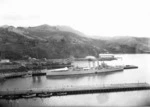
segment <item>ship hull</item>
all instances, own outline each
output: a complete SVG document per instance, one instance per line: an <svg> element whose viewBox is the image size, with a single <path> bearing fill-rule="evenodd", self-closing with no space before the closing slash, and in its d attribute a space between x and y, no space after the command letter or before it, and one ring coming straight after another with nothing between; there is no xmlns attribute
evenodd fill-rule
<svg viewBox="0 0 150 107"><path fill-rule="evenodd" d="M78 75L94 74L108 73L117 72L125 70L122 68L111 68L109 69L108 67L107 69L95 70L87 70L75 71L77 70L71 71L71 70L59 72L48 72L47 71L46 76L65 76Z"/></svg>

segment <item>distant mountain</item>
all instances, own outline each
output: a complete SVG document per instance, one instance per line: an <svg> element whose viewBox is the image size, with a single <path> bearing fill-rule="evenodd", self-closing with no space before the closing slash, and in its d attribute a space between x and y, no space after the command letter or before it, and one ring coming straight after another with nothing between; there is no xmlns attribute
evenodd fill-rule
<svg viewBox="0 0 150 107"><path fill-rule="evenodd" d="M19 59L23 58L27 56L39 58L67 58L73 56L78 58L80 57L84 57L88 55L92 55L96 56L100 53L108 52L111 53L142 53L150 51L150 47L149 44L150 38L125 37L117 37L104 39L98 38L99 39L88 38L83 34L69 27L65 26L51 26L44 24L46 25L42 25L33 27L20 27L6 26L0 27L0 57L3 58L15 59Z"/></svg>
<svg viewBox="0 0 150 107"><path fill-rule="evenodd" d="M85 36L86 38L86 35L81 32L74 29L68 26L57 26L55 27L61 31L65 31L74 33L80 36Z"/></svg>
<svg viewBox="0 0 150 107"><path fill-rule="evenodd" d="M121 47L117 49L120 50L120 48L126 49L121 52L126 53L127 53L129 52L128 49L132 49L130 51L132 53L144 53L148 51L150 51L150 38L142 38L142 37L140 38L136 37L122 36L118 37L120 36L116 37L118 36L112 38L108 40L107 39L107 44L111 45L111 48L119 46Z"/></svg>

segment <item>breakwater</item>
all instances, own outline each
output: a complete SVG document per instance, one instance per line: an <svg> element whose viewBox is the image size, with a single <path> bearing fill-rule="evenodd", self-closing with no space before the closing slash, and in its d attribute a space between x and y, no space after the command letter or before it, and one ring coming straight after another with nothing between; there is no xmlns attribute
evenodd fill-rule
<svg viewBox="0 0 150 107"><path fill-rule="evenodd" d="M39 88L29 89L21 90L1 91L0 92L0 99L5 99L9 100L12 99L29 98L33 98L37 97L41 98L46 97L58 96L71 95L82 94L99 93L104 93L115 92L132 91L146 90L150 90L150 85L147 83L127 83L125 84L107 84L103 85L89 86L73 86L61 87L57 88L59 87L43 88L45 89Z"/></svg>

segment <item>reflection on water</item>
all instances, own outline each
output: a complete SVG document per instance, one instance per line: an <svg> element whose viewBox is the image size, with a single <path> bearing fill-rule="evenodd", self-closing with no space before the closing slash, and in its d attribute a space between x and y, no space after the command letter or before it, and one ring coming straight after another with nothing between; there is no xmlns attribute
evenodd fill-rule
<svg viewBox="0 0 150 107"><path fill-rule="evenodd" d="M32 80L33 84L37 83L40 84L42 83L41 76L33 76L32 78L33 82Z"/></svg>
<svg viewBox="0 0 150 107"><path fill-rule="evenodd" d="M83 77L87 77L91 78L96 77L100 77L102 79L106 78L108 76L118 73L122 73L122 71L118 71L120 72L110 72L106 73L92 74L78 75L62 76L57 76L53 77L49 76L46 76L47 79L65 79L76 80L81 78L82 80Z"/></svg>
<svg viewBox="0 0 150 107"><path fill-rule="evenodd" d="M12 79L2 82L0 82L0 89L4 90L9 89L9 90L13 90L17 88L21 89L36 88L40 88L55 87L55 88L67 86L93 85L101 85L108 84L123 83L144 82L150 83L150 67L148 63L150 59L150 55L143 54L141 55L137 54L133 55L129 55L125 54L126 55L115 55L118 57L123 57L123 60L117 61L111 61L107 63L111 65L116 65L120 64L120 65L124 64L125 65L129 64L132 65L136 65L140 68L136 69L128 70L121 71L123 72L118 72L106 74L98 74L75 76L74 75L70 77L66 76L58 77L50 77L42 76L34 77L22 78ZM47 98L41 99L40 98L25 100L24 99L16 100L19 102L17 103L13 101L11 104L6 101L2 100L0 104L4 104L8 106L17 106L21 107L26 106L73 106L71 105L80 106L146 106L150 105L150 91L135 91L131 92L125 92L109 93L93 94L77 95L73 95ZM83 62L79 61L81 62L75 62L74 65L83 66L85 67L89 65L88 64L87 62Z"/></svg>
<svg viewBox="0 0 150 107"><path fill-rule="evenodd" d="M109 95L107 94L98 94L96 98L97 98L97 101L101 104L106 103L109 99Z"/></svg>

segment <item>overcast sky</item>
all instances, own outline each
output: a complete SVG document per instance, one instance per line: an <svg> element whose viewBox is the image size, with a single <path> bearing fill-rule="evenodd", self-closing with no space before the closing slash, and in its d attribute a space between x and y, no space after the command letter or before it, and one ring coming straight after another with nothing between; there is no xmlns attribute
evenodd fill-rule
<svg viewBox="0 0 150 107"><path fill-rule="evenodd" d="M57 25L64 25L69 26L84 33L88 35L111 36L139 36L146 37L150 36L150 0L0 0L0 25L26 26L34 26L42 24Z"/></svg>

